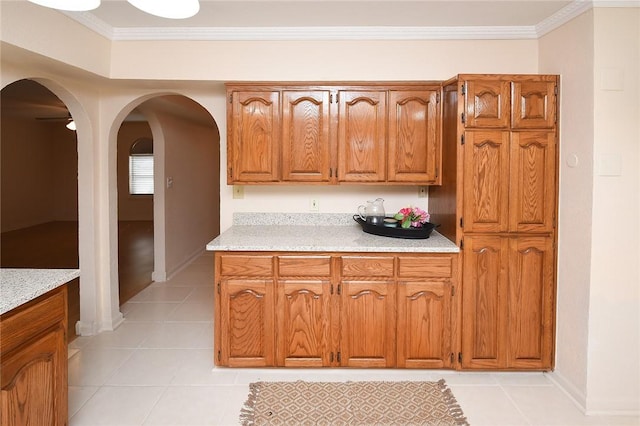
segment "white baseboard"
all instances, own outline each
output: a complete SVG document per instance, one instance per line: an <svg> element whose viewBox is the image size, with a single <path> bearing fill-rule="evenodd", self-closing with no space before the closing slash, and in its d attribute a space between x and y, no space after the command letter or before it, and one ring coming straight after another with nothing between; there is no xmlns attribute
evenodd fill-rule
<svg viewBox="0 0 640 426"><path fill-rule="evenodd" d="M581 411L584 414L588 416L640 416L640 410L636 409L594 409L590 407L630 407L637 406L638 401L631 399L600 400L588 399L587 396L561 374L556 371L548 374L549 379L555 383L562 392L566 394Z"/></svg>
<svg viewBox="0 0 640 426"><path fill-rule="evenodd" d="M547 377L558 386L558 388L570 398L575 405L579 408L582 413L586 414L586 395L581 391L570 381L560 373L556 370L548 374Z"/></svg>
<svg viewBox="0 0 640 426"><path fill-rule="evenodd" d="M96 322L87 322L77 321L75 325L75 330L77 335L82 336L92 336L98 333L98 328Z"/></svg>
<svg viewBox="0 0 640 426"><path fill-rule="evenodd" d="M205 252L205 248L200 248L187 257L184 261L177 266L170 272L167 275L167 279L170 279L174 277L192 263L195 259L199 257Z"/></svg>
<svg viewBox="0 0 640 426"><path fill-rule="evenodd" d="M167 280L167 275L166 271L153 271L151 277L153 282L163 282Z"/></svg>

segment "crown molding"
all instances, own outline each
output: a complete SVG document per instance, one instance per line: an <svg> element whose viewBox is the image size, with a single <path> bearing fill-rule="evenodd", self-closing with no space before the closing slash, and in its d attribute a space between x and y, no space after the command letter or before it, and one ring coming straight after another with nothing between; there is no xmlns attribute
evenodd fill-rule
<svg viewBox="0 0 640 426"><path fill-rule="evenodd" d="M593 1L575 0L557 12L536 25L536 33L538 38L558 28L576 17L589 10L593 7Z"/></svg>
<svg viewBox="0 0 640 426"><path fill-rule="evenodd" d="M125 28L113 27L89 12L62 12L67 16L112 41L150 41L154 40L201 41L299 40L304 41L321 40L439 40L536 39L550 32L593 7L640 7L640 0L575 0L561 10L534 26L505 26L501 27L491 26L425 27L153 27Z"/></svg>
<svg viewBox="0 0 640 426"><path fill-rule="evenodd" d="M300 40L304 41L317 40L437 40L452 39L456 40L469 39L533 39L537 37L535 26L528 27L515 26L511 27L261 27L219 27L179 28L115 28L112 40L116 41L149 40L187 40L210 41L285 40Z"/></svg>

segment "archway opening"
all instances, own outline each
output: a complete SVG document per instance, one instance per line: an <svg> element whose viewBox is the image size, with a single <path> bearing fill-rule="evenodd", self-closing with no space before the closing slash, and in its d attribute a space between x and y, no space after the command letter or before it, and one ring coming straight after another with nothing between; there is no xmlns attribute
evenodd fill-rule
<svg viewBox="0 0 640 426"><path fill-rule="evenodd" d="M13 267L36 268L79 268L78 243L78 161L76 132L66 127L72 118L67 106L54 93L36 81L25 79L9 84L0 91L1 120L0 151L0 180L1 184L0 201L0 266L4 268ZM68 283L68 334L70 341L76 336L75 325L80 317L79 278Z"/></svg>
<svg viewBox="0 0 640 426"><path fill-rule="evenodd" d="M218 128L211 114L197 102L183 95L159 95L142 101L126 116L117 132L117 163L119 274L118 286L120 303L144 301L146 294L136 295L151 285L158 286L170 279L203 253L206 243L219 234L220 208L220 137ZM141 190L148 193L136 194L132 184L135 166L147 167L146 172L142 170L141 183L153 181L153 190ZM121 273L126 270L139 272L142 279L129 289ZM131 247L128 260L121 257L125 245ZM152 175L147 174L152 163Z"/></svg>

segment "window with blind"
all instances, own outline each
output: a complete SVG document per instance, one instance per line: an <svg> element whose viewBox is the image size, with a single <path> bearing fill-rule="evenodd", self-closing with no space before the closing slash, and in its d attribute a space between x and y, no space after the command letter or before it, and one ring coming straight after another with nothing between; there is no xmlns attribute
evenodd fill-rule
<svg viewBox="0 0 640 426"><path fill-rule="evenodd" d="M152 140L148 138L140 138L131 146L129 158L129 192L133 195L150 195L154 194L154 161Z"/></svg>

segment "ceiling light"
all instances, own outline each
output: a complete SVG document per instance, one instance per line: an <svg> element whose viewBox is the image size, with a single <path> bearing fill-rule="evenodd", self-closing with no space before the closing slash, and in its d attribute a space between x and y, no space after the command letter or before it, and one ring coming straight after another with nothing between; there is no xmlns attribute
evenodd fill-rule
<svg viewBox="0 0 640 426"><path fill-rule="evenodd" d="M66 124L66 128L73 131L76 131L76 124L74 120L72 119Z"/></svg>
<svg viewBox="0 0 640 426"><path fill-rule="evenodd" d="M61 10L72 11L87 11L95 9L100 6L100 0L28 0L31 2L42 6Z"/></svg>
<svg viewBox="0 0 640 426"><path fill-rule="evenodd" d="M199 0L127 0L130 4L147 13L164 18L177 19L182 19L192 17L200 10Z"/></svg>

